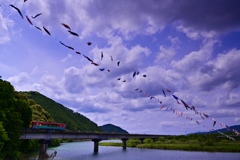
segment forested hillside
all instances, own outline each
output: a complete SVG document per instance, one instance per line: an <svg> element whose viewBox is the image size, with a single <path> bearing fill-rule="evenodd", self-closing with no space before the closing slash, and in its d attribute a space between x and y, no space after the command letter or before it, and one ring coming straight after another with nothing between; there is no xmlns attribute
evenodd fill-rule
<svg viewBox="0 0 240 160"><path fill-rule="evenodd" d="M240 131L240 125L235 125L233 126L229 126L229 130L225 128L221 129L213 130L215 131L205 132L200 132L190 133L193 134L211 134L220 133L218 132L224 133L229 132L230 133L234 130Z"/></svg>
<svg viewBox="0 0 240 160"><path fill-rule="evenodd" d="M97 124L92 121L79 113L77 113L70 109L65 107L62 105L43 95L38 92L32 91L30 92L21 92L23 93L30 99L34 100L35 102L43 107L43 109L47 111L56 122L66 123L67 124L67 128L68 130L81 131L96 131L98 132L103 131L97 125Z"/></svg>
<svg viewBox="0 0 240 160"><path fill-rule="evenodd" d="M119 127L112 124L107 124L99 127L105 132L108 133L120 133L127 134L129 133L125 130Z"/></svg>

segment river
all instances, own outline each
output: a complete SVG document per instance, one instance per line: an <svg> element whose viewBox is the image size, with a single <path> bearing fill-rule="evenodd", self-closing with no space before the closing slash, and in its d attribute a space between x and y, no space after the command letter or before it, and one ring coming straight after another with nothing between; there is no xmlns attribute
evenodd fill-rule
<svg viewBox="0 0 240 160"><path fill-rule="evenodd" d="M147 149L128 148L124 150L120 147L113 147L99 146L99 153L94 155L93 150L93 145L94 145L92 141L88 141L86 142L80 142L62 143L60 147L49 148L47 152L50 153L57 151L57 156L53 160L240 160L240 153L210 152L204 152L184 151L163 150Z"/></svg>

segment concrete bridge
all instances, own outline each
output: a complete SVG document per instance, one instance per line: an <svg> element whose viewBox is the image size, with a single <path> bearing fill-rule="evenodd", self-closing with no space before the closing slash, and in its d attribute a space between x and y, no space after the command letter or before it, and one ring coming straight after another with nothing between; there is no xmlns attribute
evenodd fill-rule
<svg viewBox="0 0 240 160"><path fill-rule="evenodd" d="M40 144L41 144L39 153L39 157L43 157L46 155L48 143L53 139L68 139L79 140L88 139L93 141L94 143L94 153L98 153L99 143L101 140L114 139L121 139L123 146L122 144L123 149L126 149L126 141L131 138L135 138L140 139L143 144L144 139L149 138L153 139L154 141L158 138L163 136L166 137L166 135L160 135L140 134L126 134L110 133L90 132L58 132L49 130L47 131L40 131L24 130L22 135L19 139L26 139L39 140Z"/></svg>

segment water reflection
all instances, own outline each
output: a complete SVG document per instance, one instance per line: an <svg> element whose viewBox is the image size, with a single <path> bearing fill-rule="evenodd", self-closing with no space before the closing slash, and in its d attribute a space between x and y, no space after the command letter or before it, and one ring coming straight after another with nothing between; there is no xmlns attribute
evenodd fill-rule
<svg viewBox="0 0 240 160"><path fill-rule="evenodd" d="M239 160L240 153L232 153L210 152L204 152L182 151L162 150L146 149L128 148L124 150L120 147L113 147L99 146L99 153L93 153L93 149L94 145L92 141L87 142L79 142L65 143L61 144L61 146L48 149L48 153L52 153L57 150L57 154L54 160L77 160L81 159L88 160L104 160L108 159L121 160L154 160L158 159L169 160L206 160Z"/></svg>

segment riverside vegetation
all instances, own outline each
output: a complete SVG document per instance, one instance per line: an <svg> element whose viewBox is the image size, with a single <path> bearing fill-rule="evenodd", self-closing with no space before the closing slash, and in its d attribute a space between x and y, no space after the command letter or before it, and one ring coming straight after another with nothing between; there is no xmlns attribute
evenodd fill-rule
<svg viewBox="0 0 240 160"><path fill-rule="evenodd" d="M240 152L240 142L239 140L233 141L228 139L224 137L220 137L219 134L194 134L190 135L174 136L160 137L154 141L151 139L145 139L143 144L139 139L129 139L127 142L127 147L139 148L152 149L176 150L194 151L198 151L219 152ZM122 142L100 142L99 145L104 146L118 146L118 147L122 146Z"/></svg>

